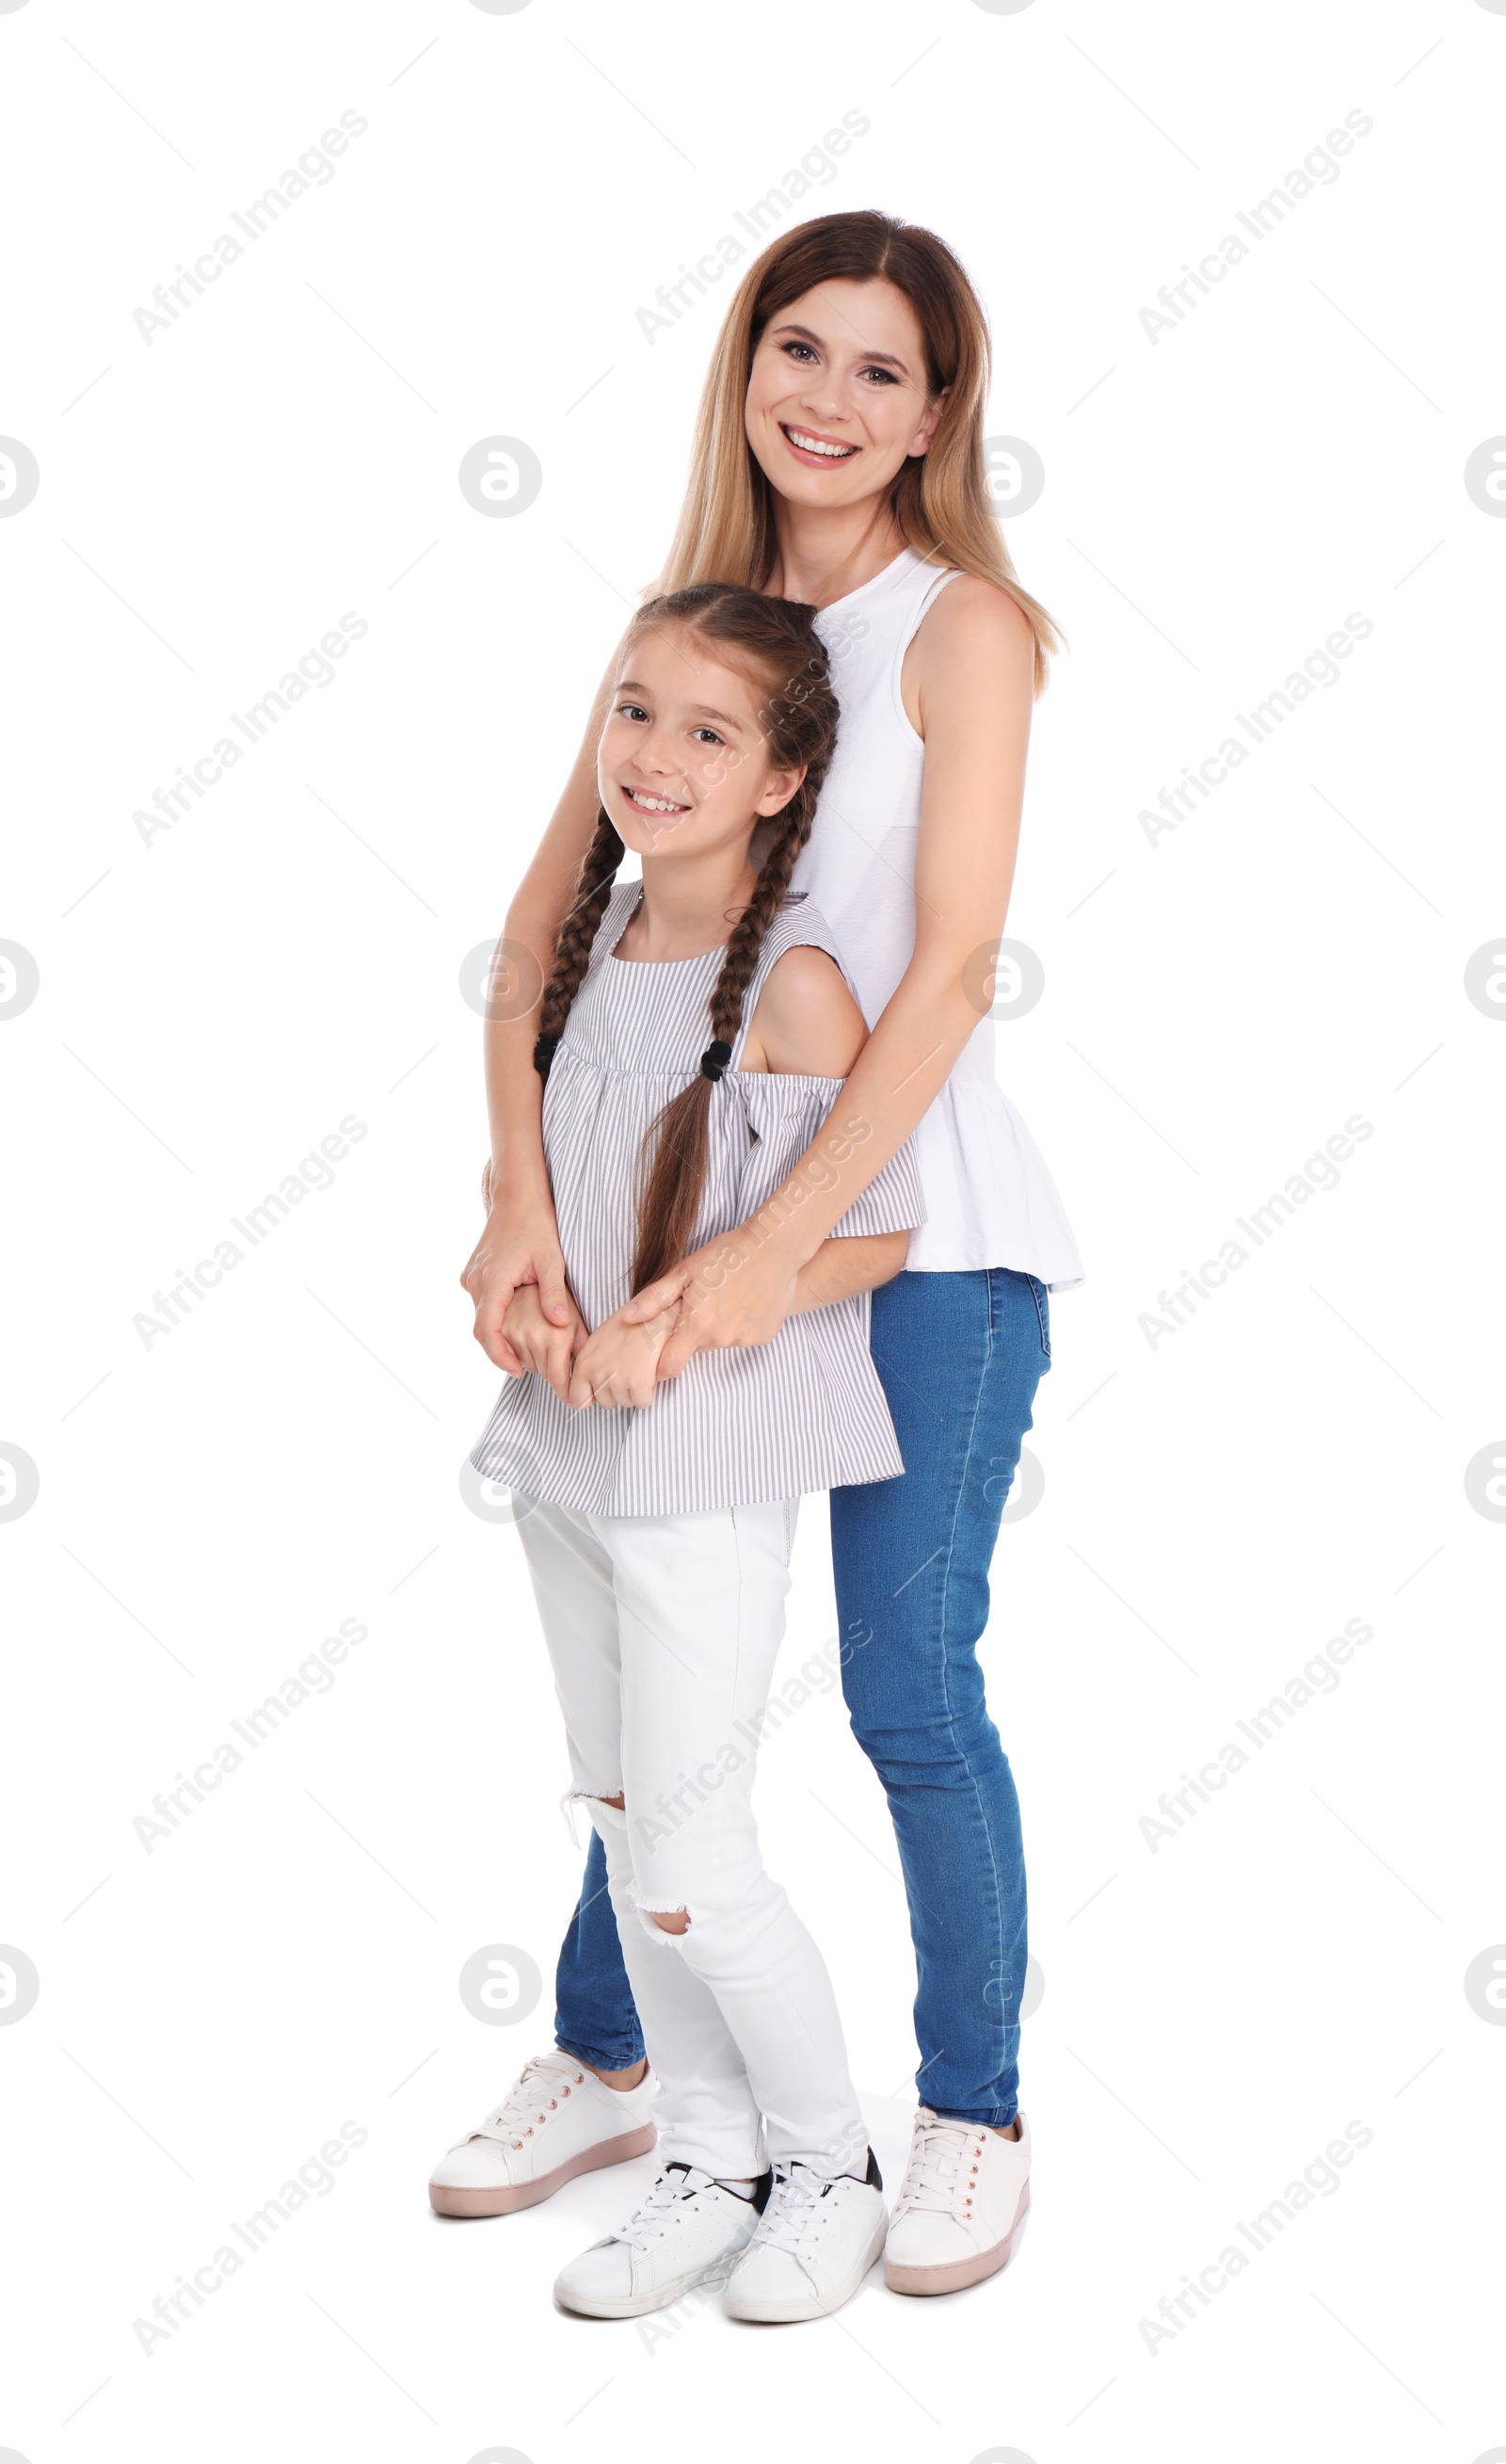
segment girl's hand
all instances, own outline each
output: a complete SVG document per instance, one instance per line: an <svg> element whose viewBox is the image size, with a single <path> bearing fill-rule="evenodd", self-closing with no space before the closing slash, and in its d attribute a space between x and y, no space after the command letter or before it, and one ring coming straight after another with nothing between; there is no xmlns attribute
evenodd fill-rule
<svg viewBox="0 0 1506 2464"><path fill-rule="evenodd" d="M658 1360L659 1380L675 1376L696 1351L764 1344L777 1333L797 1303L797 1279L804 1260L778 1231L761 1239L755 1226L743 1226L694 1252L638 1294L620 1314L630 1327L678 1305L679 1316Z"/></svg>
<svg viewBox="0 0 1506 2464"><path fill-rule="evenodd" d="M577 1358L566 1399L575 1407L596 1404L608 1409L621 1405L644 1408L653 1402L661 1355L680 1314L677 1303L664 1309L644 1325L627 1324L623 1310L617 1311L588 1336Z"/></svg>
<svg viewBox="0 0 1506 2464"><path fill-rule="evenodd" d="M543 1375L561 1399L567 1399L574 1356L587 1341L587 1330L573 1303L567 1303L570 1318L565 1326L553 1325L545 1315L536 1285L523 1284L514 1291L502 1323L503 1339L521 1364L522 1372Z"/></svg>
<svg viewBox="0 0 1506 2464"><path fill-rule="evenodd" d="M474 1336L490 1359L510 1375L522 1375L530 1365L521 1361L502 1330L514 1295L522 1287L534 1287L544 1319L552 1328L574 1330L581 1324L570 1297L554 1212L548 1197L510 1191L504 1181L479 1241L460 1278L475 1308Z"/></svg>

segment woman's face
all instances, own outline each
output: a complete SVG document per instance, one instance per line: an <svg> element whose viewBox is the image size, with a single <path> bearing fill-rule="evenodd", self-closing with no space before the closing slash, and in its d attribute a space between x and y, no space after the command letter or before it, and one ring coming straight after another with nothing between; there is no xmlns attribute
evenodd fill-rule
<svg viewBox="0 0 1506 2464"><path fill-rule="evenodd" d="M777 494L801 506L844 507L887 490L906 458L926 452L940 416L946 395L928 397L924 344L918 319L905 294L886 280L834 279L818 285L772 317L753 352L745 412L748 442Z"/></svg>

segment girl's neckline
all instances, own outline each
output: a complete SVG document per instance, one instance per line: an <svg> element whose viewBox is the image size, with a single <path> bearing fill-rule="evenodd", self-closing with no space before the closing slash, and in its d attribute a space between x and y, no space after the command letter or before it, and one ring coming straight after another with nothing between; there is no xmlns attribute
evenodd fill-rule
<svg viewBox="0 0 1506 2464"><path fill-rule="evenodd" d="M725 941L705 951L678 960L633 959L620 957L618 944L642 904L643 892L641 883L622 886L636 890L637 895L625 910L622 924L606 956L609 961L625 966L666 968L705 965L708 959L724 957L727 946Z"/></svg>
<svg viewBox="0 0 1506 2464"><path fill-rule="evenodd" d="M643 890L641 882L622 885L622 890L636 892L632 903L625 908L622 920L605 956L606 961L627 966L673 968L704 965L709 959L725 957L728 942L721 942L703 952L678 960L631 959L619 956L620 941L642 903ZM805 892L791 892L785 902L785 909L804 901Z"/></svg>

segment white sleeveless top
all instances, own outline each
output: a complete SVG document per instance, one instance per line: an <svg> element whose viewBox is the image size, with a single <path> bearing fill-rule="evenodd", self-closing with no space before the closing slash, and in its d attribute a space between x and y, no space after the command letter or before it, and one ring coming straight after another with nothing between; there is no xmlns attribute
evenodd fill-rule
<svg viewBox="0 0 1506 2464"><path fill-rule="evenodd" d="M902 707L901 671L904 654L930 605L954 575L906 548L873 580L819 612L816 626L828 650L841 715L837 752L820 795L813 834L792 876L827 920L870 1029L896 990L913 953L915 928L913 884L925 748ZM993 1077L993 1022L985 1018L961 1052L949 1080L913 1134L928 1219L909 1243L908 1268L927 1272L1008 1267L1033 1274L1055 1289L1082 1281L1082 1268L1059 1198L1023 1122Z"/></svg>
<svg viewBox="0 0 1506 2464"><path fill-rule="evenodd" d="M525 1496L606 1515L688 1514L892 1478L905 1468L870 1349L867 1292L790 1318L768 1344L696 1353L646 1408L569 1408L540 1374L509 1378L470 1460L477 1471ZM593 1329L627 1300L636 1230L635 1177L644 1137L666 1102L694 1081L711 1032L709 1002L726 953L720 949L675 963L618 960L614 950L643 892L636 882L613 891L546 1080L542 1135L568 1278L584 1320ZM843 1089L840 1078L743 1071L737 1067L761 988L776 959L793 945L815 946L836 957L832 936L807 898L795 898L772 922L747 992L731 1064L709 1096L708 1179L691 1247L751 1222L817 1138ZM913 1229L926 1212L908 1141L833 1227L838 1237Z"/></svg>

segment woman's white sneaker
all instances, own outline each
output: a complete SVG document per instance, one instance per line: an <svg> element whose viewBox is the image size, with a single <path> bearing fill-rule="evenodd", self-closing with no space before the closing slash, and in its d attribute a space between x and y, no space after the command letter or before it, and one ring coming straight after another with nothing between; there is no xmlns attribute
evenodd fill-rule
<svg viewBox="0 0 1506 2464"><path fill-rule="evenodd" d="M758 2220L758 2192L749 2198L731 2190L698 2168L673 2161L657 2180L647 2199L621 2230L584 2251L562 2271L555 2284L556 2299L568 2310L590 2317L626 2319L669 2306L696 2285L724 2278L743 2251Z"/></svg>
<svg viewBox="0 0 1506 2464"><path fill-rule="evenodd" d="M1023 2113L1018 2116L1019 2139L1011 2141L990 2127L942 2120L923 2106L915 2117L909 2166L891 2221L884 2255L884 2282L890 2291L915 2296L954 2292L981 2280L1006 2265L1029 2203L1030 2136Z"/></svg>
<svg viewBox="0 0 1506 2464"><path fill-rule="evenodd" d="M879 2170L870 2149L866 2181L848 2175L826 2178L797 2161L774 2167L774 2183L764 2212L726 2288L723 2305L730 2316L749 2321L789 2322L828 2316L851 2299L884 2248L887 2215Z"/></svg>
<svg viewBox="0 0 1506 2464"><path fill-rule="evenodd" d="M657 2082L650 2070L635 2089L610 2089L573 2057L557 2050L531 2059L504 2098L477 2129L453 2145L429 2180L430 2205L441 2214L462 2217L495 2216L537 2204L578 2174L651 2152L658 2136L649 2113Z"/></svg>

